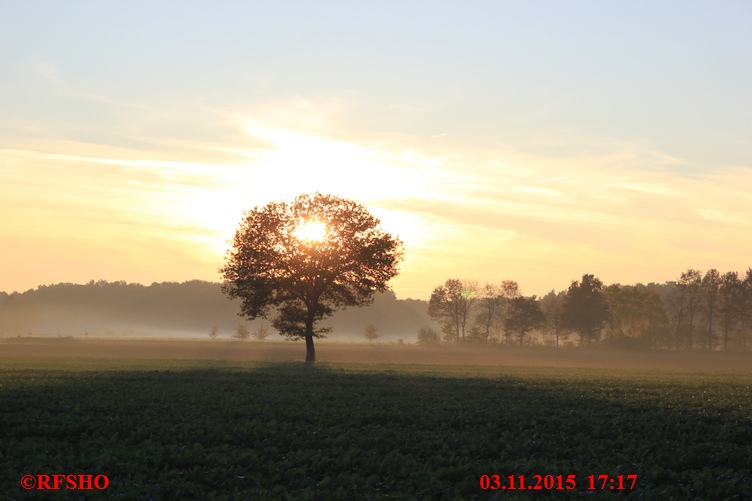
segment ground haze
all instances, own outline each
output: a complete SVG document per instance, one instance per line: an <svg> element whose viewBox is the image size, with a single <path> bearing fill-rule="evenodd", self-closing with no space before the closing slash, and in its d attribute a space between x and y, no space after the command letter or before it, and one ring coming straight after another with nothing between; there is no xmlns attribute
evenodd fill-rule
<svg viewBox="0 0 752 501"><path fill-rule="evenodd" d="M706 371L741 371L752 372L752 353L743 352L669 351L632 351L600 349L498 346L455 346L425 347L395 344L338 343L325 340L319 343L318 359L323 362L349 362L364 363L511 366L634 369L660 369ZM0 357L61 357L151 359L290 361L305 360L305 345L300 342L279 341L247 342L221 340L159 339L108 339L44 338L19 337L0 340Z"/></svg>

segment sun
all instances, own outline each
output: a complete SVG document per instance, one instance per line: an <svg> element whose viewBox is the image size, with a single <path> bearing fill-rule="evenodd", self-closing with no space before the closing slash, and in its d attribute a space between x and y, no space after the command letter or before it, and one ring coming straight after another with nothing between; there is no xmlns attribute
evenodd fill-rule
<svg viewBox="0 0 752 501"><path fill-rule="evenodd" d="M301 240L320 242L324 240L327 232L327 228L325 224L314 220L309 220L298 226L294 232L296 237Z"/></svg>

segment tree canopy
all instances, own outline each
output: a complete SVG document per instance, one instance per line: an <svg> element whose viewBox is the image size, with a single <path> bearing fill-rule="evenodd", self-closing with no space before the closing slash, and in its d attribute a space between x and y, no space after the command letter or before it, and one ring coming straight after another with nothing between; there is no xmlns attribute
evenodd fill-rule
<svg viewBox="0 0 752 501"><path fill-rule="evenodd" d="M443 286L436 287L432 293L429 302L428 315L433 319L441 323L446 341L465 341L465 329L475 297L476 284L458 279L448 279Z"/></svg>
<svg viewBox="0 0 752 501"><path fill-rule="evenodd" d="M274 202L245 212L228 253L226 264L220 271L226 281L222 289L229 297L241 299L241 314L251 319L275 314L272 324L280 333L293 340L306 339L306 362L315 362L314 338L322 337L329 329L315 327L315 323L332 314L336 309L351 306L362 306L372 303L374 292L387 290L387 282L397 274L397 264L403 257L402 242L379 228L380 221L356 202L331 195L300 195L292 202Z"/></svg>
<svg viewBox="0 0 752 501"><path fill-rule="evenodd" d="M562 306L563 310L562 317L564 327L575 331L579 336L581 344L585 343L589 344L599 339L601 331L610 317L606 301L602 293L603 283L593 275L584 274L581 281L573 281L567 292Z"/></svg>
<svg viewBox="0 0 752 501"><path fill-rule="evenodd" d="M511 300L509 314L505 320L505 329L511 334L515 335L521 347L525 336L528 332L541 326L545 323L546 318L535 295L530 297L518 296Z"/></svg>

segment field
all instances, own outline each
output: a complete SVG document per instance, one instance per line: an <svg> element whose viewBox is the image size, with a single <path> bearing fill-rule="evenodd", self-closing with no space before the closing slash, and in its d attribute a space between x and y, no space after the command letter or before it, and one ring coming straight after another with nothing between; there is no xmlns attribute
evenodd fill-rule
<svg viewBox="0 0 752 501"><path fill-rule="evenodd" d="M518 350L503 352L440 349L422 350L414 347L318 344L319 363L314 367L290 360L304 358L301 343L259 343L92 340L24 340L0 343L0 493L9 500L28 496L19 483L23 474L106 474L111 484L96 497L127 499L479 499L614 497L608 482L604 493L597 475L637 475L634 489L621 494L636 499L752 499L752 375L748 356L715 354L656 354ZM498 474L506 487L512 474L535 486L535 475L575 475L576 486L573 490L484 491L478 482L483 475ZM32 493L32 497L77 498L81 492L63 490L57 493ZM596 491L588 490L589 475L595 475ZM688 361L694 371L681 367Z"/></svg>

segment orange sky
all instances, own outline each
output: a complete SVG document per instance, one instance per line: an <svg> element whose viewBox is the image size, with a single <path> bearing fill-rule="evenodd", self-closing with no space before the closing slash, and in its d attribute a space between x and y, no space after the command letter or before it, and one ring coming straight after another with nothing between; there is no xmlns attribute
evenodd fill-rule
<svg viewBox="0 0 752 501"><path fill-rule="evenodd" d="M420 9L403 13L417 23L389 27L344 9L332 18L287 17L273 9L256 14L282 24L259 40L239 20L204 18L195 7L166 31L147 22L141 33L112 33L69 12L35 19L34 5L3 5L0 72L7 76L0 108L0 291L25 290L43 284L104 279L146 283L198 279L218 281L225 250L244 209L318 190L361 202L406 243L406 259L392 284L398 297L427 298L434 287L453 277L485 281L518 280L525 295L563 289L587 272L611 284L674 280L686 267L742 271L752 264L752 131L749 93L752 71L751 37L735 19L750 9L739 3L726 13L700 12L667 25L642 20L638 11L588 13L592 20L614 25L584 36L577 15L518 11L458 12L437 10L434 30L418 24ZM539 19L542 25L499 32L484 17ZM700 51L690 43L699 25L708 29L708 44ZM647 41L632 41L630 28L641 26ZM106 17L108 7L101 6L85 15ZM192 34L201 32L207 45L197 46ZM137 16L146 3L130 10L117 14ZM456 45L444 45L444 35L455 37ZM723 32L726 39L710 41L712 34Z"/></svg>

